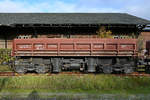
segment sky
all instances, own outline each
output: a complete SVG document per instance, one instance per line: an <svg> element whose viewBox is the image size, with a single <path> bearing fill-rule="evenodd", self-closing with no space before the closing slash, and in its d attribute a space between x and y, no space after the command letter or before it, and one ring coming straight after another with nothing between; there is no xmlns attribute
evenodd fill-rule
<svg viewBox="0 0 150 100"><path fill-rule="evenodd" d="M18 12L18 13L22 12L26 12L26 13L30 12L33 13L31 12L37 13L35 12L46 13L67 13L65 12L72 13L126 13L130 14L143 18L150 20L150 0L0 0L0 12L6 12L4 13L10 12L15 13L13 12Z"/></svg>

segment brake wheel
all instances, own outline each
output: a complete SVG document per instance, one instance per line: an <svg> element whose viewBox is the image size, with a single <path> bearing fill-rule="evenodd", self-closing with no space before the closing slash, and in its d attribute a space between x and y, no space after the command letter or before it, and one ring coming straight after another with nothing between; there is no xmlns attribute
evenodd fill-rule
<svg viewBox="0 0 150 100"><path fill-rule="evenodd" d="M125 74L129 74L133 72L134 72L133 68L131 67L126 67L125 66L124 71Z"/></svg>
<svg viewBox="0 0 150 100"><path fill-rule="evenodd" d="M23 66L15 66L15 72L20 73L18 74L22 74L26 73L25 67Z"/></svg>

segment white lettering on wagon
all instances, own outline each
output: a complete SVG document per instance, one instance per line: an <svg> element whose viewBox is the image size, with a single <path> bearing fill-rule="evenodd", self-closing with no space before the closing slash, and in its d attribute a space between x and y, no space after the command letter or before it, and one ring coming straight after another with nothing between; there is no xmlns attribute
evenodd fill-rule
<svg viewBox="0 0 150 100"><path fill-rule="evenodd" d="M128 46L126 45L121 45L121 48L126 48Z"/></svg>
<svg viewBox="0 0 150 100"><path fill-rule="evenodd" d="M16 46L18 47L16 48L21 49L30 49L32 46L28 44L20 44Z"/></svg>
<svg viewBox="0 0 150 100"><path fill-rule="evenodd" d="M44 50L45 49L44 44L35 44L34 47L34 49L39 50Z"/></svg>

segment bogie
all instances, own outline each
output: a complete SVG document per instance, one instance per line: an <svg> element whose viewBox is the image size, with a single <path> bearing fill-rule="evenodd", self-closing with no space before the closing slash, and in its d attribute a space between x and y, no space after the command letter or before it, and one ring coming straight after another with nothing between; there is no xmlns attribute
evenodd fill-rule
<svg viewBox="0 0 150 100"><path fill-rule="evenodd" d="M14 64L14 68L17 73L25 73L28 71L34 71L40 74L43 74L49 72L58 73L64 71L70 71L75 70L83 72L93 73L97 72L100 73L102 72L106 74L110 74L114 72L122 72L127 73L125 74L132 73L134 70L133 60L132 62L128 57L121 58L115 57L50 57L52 58L48 57L47 58L37 57L34 58L32 57L28 58L22 58L16 59Z"/></svg>

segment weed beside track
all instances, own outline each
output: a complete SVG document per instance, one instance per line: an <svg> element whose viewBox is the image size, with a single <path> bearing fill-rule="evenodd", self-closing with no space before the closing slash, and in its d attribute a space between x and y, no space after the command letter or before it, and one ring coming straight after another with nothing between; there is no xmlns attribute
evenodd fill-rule
<svg viewBox="0 0 150 100"><path fill-rule="evenodd" d="M23 75L11 77L0 77L0 90L19 89L28 89L35 90L42 89L54 91L69 91L67 90L75 91L75 90L87 92L85 91L95 91L99 92L106 91L108 92L113 91L125 91L123 92L130 91L136 92L138 91L140 92L145 91L149 93L150 93L150 77L141 76L139 77L135 77L125 76L125 77L113 75L106 75L102 74L98 75L90 74L74 75L65 74L49 75L51 76L44 74L46 75L36 75L36 77L30 74L26 75Z"/></svg>

